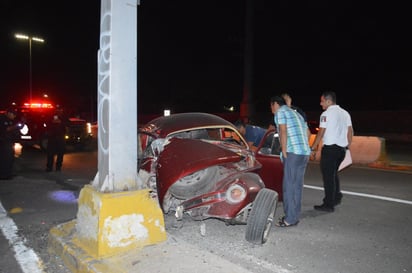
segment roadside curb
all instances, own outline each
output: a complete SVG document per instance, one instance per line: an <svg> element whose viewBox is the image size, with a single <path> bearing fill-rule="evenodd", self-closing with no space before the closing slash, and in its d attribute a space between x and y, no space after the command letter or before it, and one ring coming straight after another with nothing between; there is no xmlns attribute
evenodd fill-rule
<svg viewBox="0 0 412 273"><path fill-rule="evenodd" d="M403 171L408 172L412 172L412 165L407 164L402 162L398 163L393 162L391 163L387 161L377 161L369 164L367 164L367 167L373 168L386 170Z"/></svg>
<svg viewBox="0 0 412 273"><path fill-rule="evenodd" d="M112 256L98 259L92 257L74 243L76 239L75 232L76 221L73 220L55 227L49 232L48 247L48 251L61 257L67 266L72 272L85 273L102 273L106 272L127 273L132 273L136 272L143 273L172 273L191 272L214 273L251 273L250 271L236 264L206 250L200 248L169 234L166 241Z"/></svg>

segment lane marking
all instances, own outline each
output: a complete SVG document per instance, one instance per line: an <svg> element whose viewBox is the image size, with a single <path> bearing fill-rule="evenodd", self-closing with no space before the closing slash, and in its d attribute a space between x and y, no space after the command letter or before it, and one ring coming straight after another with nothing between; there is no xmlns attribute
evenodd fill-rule
<svg viewBox="0 0 412 273"><path fill-rule="evenodd" d="M24 241L26 240L22 237L18 236L18 229L12 219L8 217L6 212L1 202L0 203L0 228L3 234L9 242L15 253L15 257L20 267L24 273L44 273L43 268L43 263L32 249L25 246Z"/></svg>
<svg viewBox="0 0 412 273"><path fill-rule="evenodd" d="M263 260L259 258L245 253L241 253L235 252L234 255L246 261L250 261L272 272L281 273L293 273L293 271L291 271L279 265L274 264L270 262Z"/></svg>
<svg viewBox="0 0 412 273"><path fill-rule="evenodd" d="M412 201L388 197L376 195L361 193L354 192L348 191L340 191L343 193L350 195L358 196L376 199L394 202L412 205ZM310 185L304 185L305 189L306 188L324 191L323 187L314 186Z"/></svg>

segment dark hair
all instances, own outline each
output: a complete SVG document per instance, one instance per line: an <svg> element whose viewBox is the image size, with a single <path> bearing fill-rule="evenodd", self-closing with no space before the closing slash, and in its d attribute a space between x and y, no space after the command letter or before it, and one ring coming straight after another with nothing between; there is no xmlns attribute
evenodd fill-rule
<svg viewBox="0 0 412 273"><path fill-rule="evenodd" d="M334 103L336 104L336 93L332 91L326 91L322 93L322 95L325 99L330 100Z"/></svg>
<svg viewBox="0 0 412 273"><path fill-rule="evenodd" d="M9 113L14 113L12 114L17 115L17 111L14 107L10 107L8 108L7 108L6 112Z"/></svg>
<svg viewBox="0 0 412 273"><path fill-rule="evenodd" d="M276 102L281 106L286 105L286 103L284 99L280 96L276 95L278 96L274 96L270 98L272 99L270 101L272 105L275 101Z"/></svg>
<svg viewBox="0 0 412 273"><path fill-rule="evenodd" d="M288 92L284 92L280 94L280 97L284 98L282 97L287 96L291 98L291 96Z"/></svg>
<svg viewBox="0 0 412 273"><path fill-rule="evenodd" d="M245 127L245 123L239 119L240 120L237 120L234 124L237 128L244 127Z"/></svg>

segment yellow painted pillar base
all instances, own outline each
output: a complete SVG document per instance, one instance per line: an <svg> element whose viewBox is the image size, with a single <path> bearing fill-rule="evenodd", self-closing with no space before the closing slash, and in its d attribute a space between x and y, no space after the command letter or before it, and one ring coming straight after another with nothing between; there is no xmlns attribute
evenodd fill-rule
<svg viewBox="0 0 412 273"><path fill-rule="evenodd" d="M148 189L133 191L110 193L104 193L98 192L90 185L86 185L81 190L78 202L78 209L76 226L73 238L73 243L84 249L87 254L93 257L98 258L110 256L130 250L165 241L167 238L164 222L164 217L157 201L150 198Z"/></svg>

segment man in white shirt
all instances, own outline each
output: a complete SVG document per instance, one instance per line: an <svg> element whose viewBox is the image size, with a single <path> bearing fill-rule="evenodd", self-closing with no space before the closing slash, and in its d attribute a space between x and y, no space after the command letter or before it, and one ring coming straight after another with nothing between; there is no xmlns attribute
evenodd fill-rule
<svg viewBox="0 0 412 273"><path fill-rule="evenodd" d="M336 93L331 91L325 91L320 98L320 105L324 111L320 117L319 130L311 148L312 152L312 156L315 156L319 144L322 139L323 145L321 151L320 167L321 169L323 180L325 196L321 205L315 205L314 209L327 212L333 212L336 205L340 204L342 198L342 194L340 190L340 183L338 175L338 169L346 154L346 149L348 149L352 141L353 131L350 114L345 110L336 104Z"/></svg>

